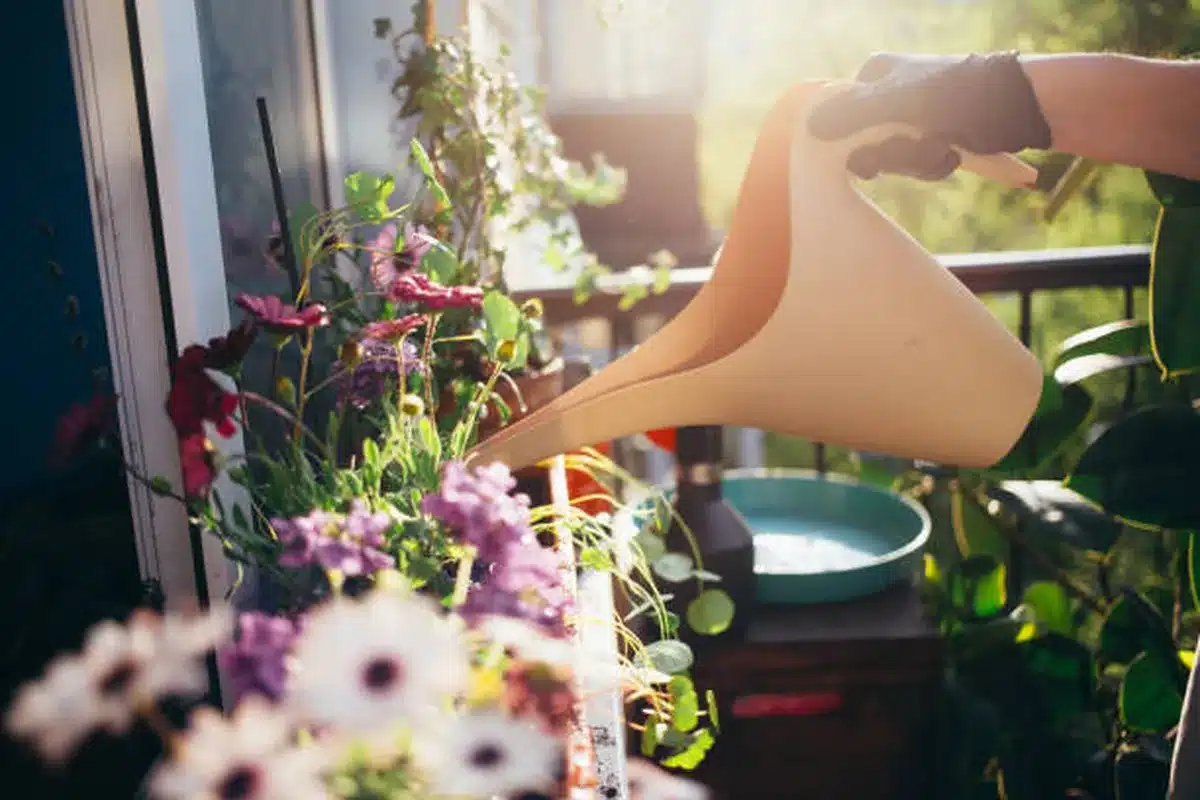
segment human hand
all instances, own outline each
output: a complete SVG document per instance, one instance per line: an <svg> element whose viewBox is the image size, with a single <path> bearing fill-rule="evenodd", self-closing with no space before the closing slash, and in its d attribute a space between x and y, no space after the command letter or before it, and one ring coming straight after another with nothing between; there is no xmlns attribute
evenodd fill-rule
<svg viewBox="0 0 1200 800"><path fill-rule="evenodd" d="M921 136L894 135L879 143L856 148L848 159L847 168L861 178L871 178L880 173L897 173L925 180L940 180L956 170L961 160L954 147L981 155L1014 152L1027 148L1049 148L1052 135L1029 80L1014 53L1004 52L984 55L948 56L876 54L859 70L855 84L818 104L811 112L807 124L812 135L826 141L845 138L867 128L889 123L902 123L921 131Z"/></svg>

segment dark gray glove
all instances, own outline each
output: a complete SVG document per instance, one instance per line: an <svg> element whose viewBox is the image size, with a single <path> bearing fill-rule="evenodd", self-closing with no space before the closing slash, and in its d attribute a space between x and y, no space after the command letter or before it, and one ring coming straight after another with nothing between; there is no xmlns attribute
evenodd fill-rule
<svg viewBox="0 0 1200 800"><path fill-rule="evenodd" d="M943 179L957 168L960 160L952 145L977 154L1016 152L1026 148L1048 149L1052 135L1029 80L1014 51L982 55L938 56L879 54L868 60L856 77L857 84L817 105L807 121L812 135L825 141L844 138L864 129L887 123L904 123L919 129L924 135L918 138L898 136L853 151L847 167L860 177L870 178L882 172L902 174L926 180Z"/></svg>

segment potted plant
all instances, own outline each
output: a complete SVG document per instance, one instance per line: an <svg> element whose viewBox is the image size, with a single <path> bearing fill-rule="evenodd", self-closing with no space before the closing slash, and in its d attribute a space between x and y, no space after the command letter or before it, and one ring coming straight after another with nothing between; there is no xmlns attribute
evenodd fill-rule
<svg viewBox="0 0 1200 800"><path fill-rule="evenodd" d="M576 763L582 680L651 702L661 731L659 756L672 766L694 766L713 743L712 719L688 677L692 658L651 579L650 561L669 555L644 533L629 552L615 541L607 517L583 510L591 495L576 496L569 507L531 507L502 463L467 467L463 462L494 389L515 366L534 313L510 313L501 289L453 280L465 270L450 247L426 232L381 245L379 234L360 237L361 229L413 231L413 205L391 208L392 179L358 174L347 179L347 207L312 215L295 229L295 251L301 290L294 296L238 296L246 318L225 336L184 348L175 365L166 407L178 435L183 483L129 473L187 506L192 524L221 540L230 559L273 576L287 590L271 604L239 614L219 604L197 615L147 613L95 626L78 654L61 654L18 694L5 717L6 726L51 762L63 762L96 730L118 735L146 725L160 736L165 750L145 785L154 797L561 797L585 779ZM658 639L642 642L618 618L613 621L631 657L607 664L577 650L581 617L572 592L576 551L584 568L610 571L643 600L638 612L657 621ZM300 354L296 373L277 372L270 397L239 385L240 362L258 340ZM207 687L204 657L215 648L236 704L229 717L206 705L173 722L169 700L201 696ZM463 340L481 345L490 357L484 376L456 373L452 355ZM247 424L249 407L261 407L285 435L283 446L269 450ZM670 781L672 796L705 796L699 787L638 766L644 797L655 797L654 780ZM245 453L222 457L212 442L241 428L248 447ZM571 457L588 474L618 473L599 451ZM433 196L444 196L428 156L417 142L412 151ZM223 475L242 487L249 502L232 505L215 485ZM445 412L438 405L447 375L462 401ZM328 418L315 423L310 409L327 393L336 398ZM72 412L63 434L94 429L80 423L89 406ZM633 574L615 567L618 551L633 559ZM369 278L356 284L350 262Z"/></svg>

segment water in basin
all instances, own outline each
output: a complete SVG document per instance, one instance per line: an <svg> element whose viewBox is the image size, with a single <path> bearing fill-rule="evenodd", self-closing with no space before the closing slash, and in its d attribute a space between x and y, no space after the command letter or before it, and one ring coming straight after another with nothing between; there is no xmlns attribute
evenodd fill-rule
<svg viewBox="0 0 1200 800"><path fill-rule="evenodd" d="M762 573L813 574L844 571L860 568L892 550L894 545L887 541L887 537L848 524L821 520L801 520L785 517L755 517L752 522L755 532L755 571Z"/></svg>

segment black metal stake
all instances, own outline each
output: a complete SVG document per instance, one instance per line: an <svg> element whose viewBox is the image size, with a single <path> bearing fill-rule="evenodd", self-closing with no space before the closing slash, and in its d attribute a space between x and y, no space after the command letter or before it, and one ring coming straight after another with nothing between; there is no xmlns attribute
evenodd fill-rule
<svg viewBox="0 0 1200 800"><path fill-rule="evenodd" d="M293 245L283 188L266 100L260 96L256 102L267 160L267 164L272 186L273 199L279 223L283 252L283 266L287 273L294 301L299 302L300 283L299 272Z"/></svg>

